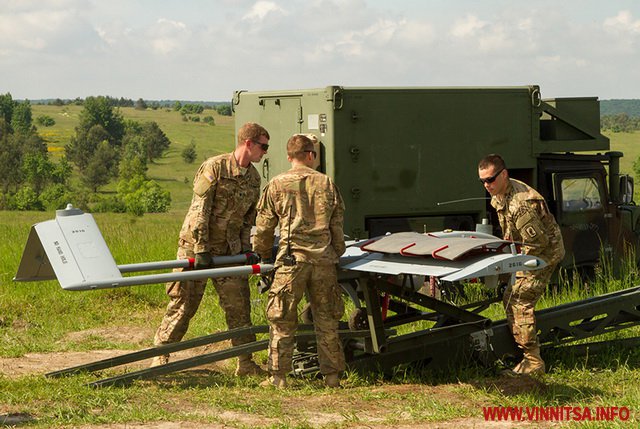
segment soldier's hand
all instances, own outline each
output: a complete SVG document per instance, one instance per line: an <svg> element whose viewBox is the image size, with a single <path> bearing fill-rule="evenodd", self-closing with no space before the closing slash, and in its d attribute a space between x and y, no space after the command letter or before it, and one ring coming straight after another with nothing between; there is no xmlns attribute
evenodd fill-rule
<svg viewBox="0 0 640 429"><path fill-rule="evenodd" d="M272 271L268 273L261 274L260 277L258 284L258 292L261 294L269 290L273 282L274 278L274 271Z"/></svg>
<svg viewBox="0 0 640 429"><path fill-rule="evenodd" d="M202 252L196 254L194 266L195 270L202 269L206 269L211 268L214 266L213 262L213 258L210 252Z"/></svg>
<svg viewBox="0 0 640 429"><path fill-rule="evenodd" d="M259 264L261 260L260 256L256 253L251 251L246 251L248 252L245 252L247 264L253 265L258 264Z"/></svg>

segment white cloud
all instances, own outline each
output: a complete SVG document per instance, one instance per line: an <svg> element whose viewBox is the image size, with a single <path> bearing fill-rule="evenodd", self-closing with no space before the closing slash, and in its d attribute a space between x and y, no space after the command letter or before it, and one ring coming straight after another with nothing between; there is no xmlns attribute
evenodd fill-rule
<svg viewBox="0 0 640 429"><path fill-rule="evenodd" d="M154 52L163 55L167 55L178 49L186 47L190 33L187 27L184 23L163 18L157 20L155 25L149 29L149 42L152 47Z"/></svg>
<svg viewBox="0 0 640 429"><path fill-rule="evenodd" d="M252 22L260 22L264 21L266 17L270 14L278 13L284 15L289 15L286 11L275 3L270 1L260 0L253 5L249 11L241 19Z"/></svg>
<svg viewBox="0 0 640 429"><path fill-rule="evenodd" d="M462 19L456 20L453 25L451 29L451 33L454 37L461 38L466 38L475 36L487 26L487 22L482 21L475 16L469 15Z"/></svg>
<svg viewBox="0 0 640 429"><path fill-rule="evenodd" d="M635 35L640 35L640 19L635 19L630 11L625 10L620 12L614 17L605 19L603 26L605 30L611 33L627 33Z"/></svg>

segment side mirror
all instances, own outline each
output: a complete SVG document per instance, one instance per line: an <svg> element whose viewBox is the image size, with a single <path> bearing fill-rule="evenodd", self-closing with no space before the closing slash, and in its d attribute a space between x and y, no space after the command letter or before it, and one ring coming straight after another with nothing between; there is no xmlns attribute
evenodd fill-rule
<svg viewBox="0 0 640 429"><path fill-rule="evenodd" d="M623 204L632 204L634 195L634 181L632 176L626 175L621 175L619 183L619 190L620 202Z"/></svg>

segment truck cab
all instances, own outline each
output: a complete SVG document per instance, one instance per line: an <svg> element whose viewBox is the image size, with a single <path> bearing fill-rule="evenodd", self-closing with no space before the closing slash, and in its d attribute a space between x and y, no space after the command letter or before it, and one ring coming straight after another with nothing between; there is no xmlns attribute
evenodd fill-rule
<svg viewBox="0 0 640 429"><path fill-rule="evenodd" d="M545 198L561 229L566 249L570 249L562 263L564 267L576 266L588 272L604 257L612 261L619 261L621 256L628 254L630 247L637 247L638 242L637 225L638 207L632 204L633 190L633 180L627 176L621 176L617 173L621 152L608 152L604 154L582 155L572 153L560 154L543 154L538 157L538 177L537 188Z"/></svg>

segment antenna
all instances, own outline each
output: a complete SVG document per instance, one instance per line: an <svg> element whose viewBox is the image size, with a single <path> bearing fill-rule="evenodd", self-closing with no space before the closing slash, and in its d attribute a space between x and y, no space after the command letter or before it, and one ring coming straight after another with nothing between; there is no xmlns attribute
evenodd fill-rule
<svg viewBox="0 0 640 429"><path fill-rule="evenodd" d="M437 206L449 204L453 204L463 202L477 200L489 200L492 198L490 197L472 197L474 198L469 198L453 200L441 202L437 202L436 204Z"/></svg>

